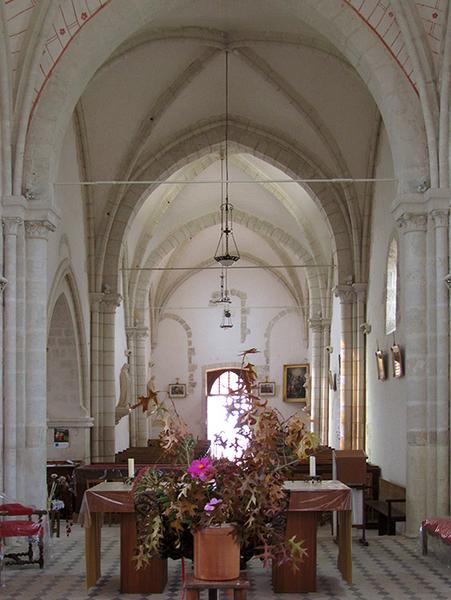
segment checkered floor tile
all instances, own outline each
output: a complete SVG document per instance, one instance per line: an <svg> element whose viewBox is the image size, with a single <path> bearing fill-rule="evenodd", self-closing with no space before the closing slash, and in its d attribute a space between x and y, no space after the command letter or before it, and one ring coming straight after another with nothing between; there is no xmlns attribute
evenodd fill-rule
<svg viewBox="0 0 451 600"><path fill-rule="evenodd" d="M353 584L349 585L342 581L336 566L337 547L325 532L318 541L318 592L300 595L276 594L272 591L270 571L264 570L257 560L248 563L248 574L251 584L248 600L293 600L300 597L304 600L451 600L451 570L432 556L422 557L418 541L399 536L391 537L369 535L369 547L362 547L355 538L353 546ZM83 531L76 525L70 536L52 539L50 556L43 571L36 566L6 567L4 571L4 587L0 589L0 599L5 600L120 600L124 599L181 600L182 595L180 562L169 561L169 574L167 587L163 594L143 595L119 594L119 530L117 526L104 527L102 531L102 577L94 588L86 591L84 576L84 542Z"/></svg>

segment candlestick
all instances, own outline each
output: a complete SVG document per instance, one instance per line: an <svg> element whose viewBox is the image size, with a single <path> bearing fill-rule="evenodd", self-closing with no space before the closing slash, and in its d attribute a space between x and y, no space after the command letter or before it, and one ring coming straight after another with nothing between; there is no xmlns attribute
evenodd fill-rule
<svg viewBox="0 0 451 600"><path fill-rule="evenodd" d="M310 456L309 459L309 473L310 477L316 477L316 457L314 456Z"/></svg>
<svg viewBox="0 0 451 600"><path fill-rule="evenodd" d="M134 458L129 458L128 461L128 477L129 479L133 479L134 477Z"/></svg>

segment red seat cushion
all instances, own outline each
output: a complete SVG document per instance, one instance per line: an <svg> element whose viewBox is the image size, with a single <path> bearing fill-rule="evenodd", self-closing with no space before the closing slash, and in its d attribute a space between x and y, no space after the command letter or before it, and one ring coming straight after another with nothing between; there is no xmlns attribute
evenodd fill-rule
<svg viewBox="0 0 451 600"><path fill-rule="evenodd" d="M28 515L32 514L34 509L30 507L23 505L19 503L6 503L4 504L0 504L0 511L6 512L11 516Z"/></svg>
<svg viewBox="0 0 451 600"><path fill-rule="evenodd" d="M445 518L437 518L427 519L422 522L422 527L432 534L438 536L444 541L451 544L451 518Z"/></svg>
<svg viewBox="0 0 451 600"><path fill-rule="evenodd" d="M0 523L0 537L11 537L34 536L43 534L43 528L42 523L25 520L5 520Z"/></svg>

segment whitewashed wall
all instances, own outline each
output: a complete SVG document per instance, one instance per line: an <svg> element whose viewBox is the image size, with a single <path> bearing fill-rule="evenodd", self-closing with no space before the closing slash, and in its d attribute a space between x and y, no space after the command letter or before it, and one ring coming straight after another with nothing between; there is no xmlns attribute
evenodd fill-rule
<svg viewBox="0 0 451 600"><path fill-rule="evenodd" d="M383 478L405 486L406 479L406 377L394 379L390 362L390 347L393 343L393 335L385 336L385 298L386 264L389 244L396 227L390 212L391 203L395 194L394 185L387 183L376 184L372 218L371 250L367 314L367 320L372 326L371 334L367 338L367 451L370 461L381 466ZM385 129L382 134L377 166L376 177L393 177L393 172ZM387 353L388 377L386 381L378 381L374 356L378 342L380 349ZM404 338L404 327L401 313L395 334L397 343L403 348ZM402 270L402 255L400 266Z"/></svg>
<svg viewBox="0 0 451 600"><path fill-rule="evenodd" d="M87 269L87 241L85 229L83 201L79 186L55 186L54 191L56 207L60 218L55 232L49 235L48 247L49 315L47 407L48 426L47 439L47 454L49 460L64 460L68 459L90 461L90 431L93 422L90 417L89 392L82 370L82 349L84 356L85 378L89 372L89 328L90 320ZM72 124L67 130L62 149L60 162L56 181L76 181L80 180L74 131ZM56 427L69 429L69 447L58 447L54 446L54 431ZM73 286L78 296L78 302L64 277L67 272L71 274ZM61 304L62 292L65 299ZM60 302L54 307L59 297Z"/></svg>
<svg viewBox="0 0 451 600"><path fill-rule="evenodd" d="M47 348L47 383L48 421L47 444L48 460L86 460L89 456L89 422L85 408L81 404L80 364L78 358L78 350L73 321L66 295L61 294L56 304L51 318ZM62 444L55 440L55 429L67 429L69 433L69 441Z"/></svg>
<svg viewBox="0 0 451 600"><path fill-rule="evenodd" d="M218 290L219 282L218 271L205 271L198 273L181 285L171 298L159 327L157 344L152 358L156 389L161 390L160 397L165 399L168 386L178 378L180 383L187 383L187 398L175 400L177 409L195 435L204 438L206 434L206 403L205 374L207 369L230 366L235 367L240 365L240 352L255 346L261 353L251 356L251 361L255 363L261 380L266 376L276 383L276 395L271 401L286 417L300 407L294 404L287 404L282 401L283 364L309 362L307 349L304 341L303 320L296 310L287 313L270 327L271 321L286 307L294 309L293 299L270 273L258 270L240 271L231 268L229 277L232 299L233 328L225 331L220 328L222 309L218 306L207 306L212 294ZM265 352L269 353L269 369L266 368ZM234 294L235 290L241 294L241 300Z"/></svg>
<svg viewBox="0 0 451 600"><path fill-rule="evenodd" d="M49 235L48 248L48 280L51 286L61 261L68 258L75 277L79 296L81 301L84 325L87 339L89 339L90 307L88 291L87 264L87 251L88 245L85 227L85 219L81 187L77 186L60 186L56 185L54 189L55 200L60 219L55 232ZM62 149L60 162L56 181L63 182L75 182L80 180L76 144L73 126L72 123L67 130Z"/></svg>

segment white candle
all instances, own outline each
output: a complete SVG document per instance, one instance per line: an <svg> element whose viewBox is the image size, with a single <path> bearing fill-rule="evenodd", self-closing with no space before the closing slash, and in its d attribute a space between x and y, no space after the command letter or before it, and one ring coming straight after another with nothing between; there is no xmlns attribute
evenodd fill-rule
<svg viewBox="0 0 451 600"><path fill-rule="evenodd" d="M310 456L309 459L309 473L310 477L316 477L316 460L315 456Z"/></svg>
<svg viewBox="0 0 451 600"><path fill-rule="evenodd" d="M134 477L134 458L129 458L128 461L128 478L131 479Z"/></svg>

